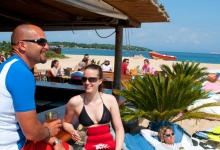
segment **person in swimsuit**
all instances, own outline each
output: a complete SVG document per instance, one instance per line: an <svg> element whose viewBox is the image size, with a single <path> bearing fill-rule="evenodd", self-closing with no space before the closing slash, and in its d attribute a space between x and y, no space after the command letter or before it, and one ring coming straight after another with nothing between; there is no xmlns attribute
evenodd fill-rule
<svg viewBox="0 0 220 150"><path fill-rule="evenodd" d="M102 93L102 70L100 66L93 64L89 64L91 65L86 66L84 71L84 75L82 78L82 82L85 88L85 93L72 97L67 104L66 108L66 112L63 121L63 127L66 131L72 135L72 139L75 141L81 140L79 136L71 123L74 116L76 115L78 119L80 124L87 128L87 139L83 149L87 149L91 150L100 149L108 149L121 150L123 145L124 137L124 130L121 119L117 102L114 96L109 94ZM112 123L114 127L115 133L116 131L115 137L109 132L113 130L109 124Z"/></svg>

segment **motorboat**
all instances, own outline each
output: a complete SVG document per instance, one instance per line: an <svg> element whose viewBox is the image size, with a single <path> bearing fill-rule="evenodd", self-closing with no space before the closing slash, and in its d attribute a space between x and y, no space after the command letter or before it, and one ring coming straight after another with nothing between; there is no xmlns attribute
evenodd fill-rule
<svg viewBox="0 0 220 150"><path fill-rule="evenodd" d="M156 52L149 52L149 56L154 59L158 59L169 60L177 60L177 57L175 56L164 54L163 54Z"/></svg>

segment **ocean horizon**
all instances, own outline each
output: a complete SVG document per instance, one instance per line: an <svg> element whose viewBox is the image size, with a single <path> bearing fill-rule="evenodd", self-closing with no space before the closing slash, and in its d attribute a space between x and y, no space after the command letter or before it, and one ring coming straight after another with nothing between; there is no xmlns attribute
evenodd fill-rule
<svg viewBox="0 0 220 150"><path fill-rule="evenodd" d="M194 62L205 63L216 64L220 64L220 54L204 53L200 53L182 52L178 52L160 51L156 51L162 54L171 55L178 57L176 61L185 61ZM115 50L97 49L76 48L62 48L62 54L79 55L90 54L88 55L106 56L115 56ZM144 58L151 58L149 55L148 51L141 51L127 50L123 50L122 52L122 56L125 57L130 57L133 55L138 55L142 54Z"/></svg>

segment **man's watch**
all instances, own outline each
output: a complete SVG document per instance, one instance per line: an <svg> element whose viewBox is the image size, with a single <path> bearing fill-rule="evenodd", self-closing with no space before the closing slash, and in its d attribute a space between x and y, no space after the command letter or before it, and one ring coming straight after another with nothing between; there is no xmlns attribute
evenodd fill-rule
<svg viewBox="0 0 220 150"><path fill-rule="evenodd" d="M54 146L59 143L62 143L62 141L58 139L54 141L52 145Z"/></svg>

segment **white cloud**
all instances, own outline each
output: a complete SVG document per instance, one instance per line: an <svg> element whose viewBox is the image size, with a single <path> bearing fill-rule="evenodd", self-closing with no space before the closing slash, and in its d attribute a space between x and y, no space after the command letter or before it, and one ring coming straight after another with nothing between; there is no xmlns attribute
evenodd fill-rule
<svg viewBox="0 0 220 150"><path fill-rule="evenodd" d="M196 44L200 44L200 41L196 40L193 42Z"/></svg>
<svg viewBox="0 0 220 150"><path fill-rule="evenodd" d="M146 35L146 33L142 32L143 33L139 33L135 36L139 38L147 36Z"/></svg>
<svg viewBox="0 0 220 150"><path fill-rule="evenodd" d="M168 39L172 42L176 41L176 38L172 36L168 36Z"/></svg>
<svg viewBox="0 0 220 150"><path fill-rule="evenodd" d="M192 34L188 36L190 38L188 39L193 39L197 38L197 35L196 34Z"/></svg>
<svg viewBox="0 0 220 150"><path fill-rule="evenodd" d="M185 28L180 28L179 32L184 32L188 29Z"/></svg>

